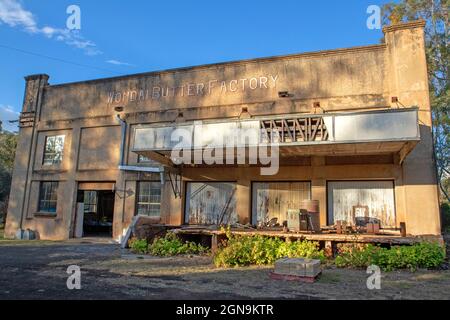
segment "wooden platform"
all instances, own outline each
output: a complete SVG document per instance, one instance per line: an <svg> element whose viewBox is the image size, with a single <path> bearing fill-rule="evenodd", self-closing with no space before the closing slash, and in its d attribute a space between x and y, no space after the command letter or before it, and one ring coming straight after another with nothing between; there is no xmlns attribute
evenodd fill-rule
<svg viewBox="0 0 450 320"><path fill-rule="evenodd" d="M346 242L361 243L370 243L396 245L409 245L426 241L437 241L443 244L443 240L442 236L401 237L400 235L390 234L346 234L324 233L301 233L265 230L247 229L231 229L231 233L236 235L249 236L259 235L263 236L276 237L294 240L298 239L303 240L330 242L342 243ZM219 229L195 227L180 227L182 228L173 230L176 234L185 235L225 236L225 232Z"/></svg>

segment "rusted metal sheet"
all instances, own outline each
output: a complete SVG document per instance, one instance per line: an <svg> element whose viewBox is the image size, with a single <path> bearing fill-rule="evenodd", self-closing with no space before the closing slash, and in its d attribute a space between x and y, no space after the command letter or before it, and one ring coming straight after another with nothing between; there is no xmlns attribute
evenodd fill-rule
<svg viewBox="0 0 450 320"><path fill-rule="evenodd" d="M334 224L338 221L345 221L352 225L356 225L367 222L379 222L382 227L395 227L396 221L394 195L394 185L392 181L337 181L328 183L328 214L330 223Z"/></svg>
<svg viewBox="0 0 450 320"><path fill-rule="evenodd" d="M228 183L208 182L204 183L197 182L187 183L186 199L185 222L189 224L200 225L231 224L237 223L238 220L236 210L236 183Z"/></svg>
<svg viewBox="0 0 450 320"><path fill-rule="evenodd" d="M252 207L252 223L258 225L264 224L273 218L277 218L280 224L287 220L287 211L290 209L300 209L302 201L305 200L310 199L311 195L309 182L259 182L253 184Z"/></svg>

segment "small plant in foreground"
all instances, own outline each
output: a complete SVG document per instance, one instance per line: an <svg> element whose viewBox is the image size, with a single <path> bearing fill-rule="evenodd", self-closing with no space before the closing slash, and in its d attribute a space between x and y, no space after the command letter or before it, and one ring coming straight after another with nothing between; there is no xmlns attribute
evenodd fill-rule
<svg viewBox="0 0 450 320"><path fill-rule="evenodd" d="M143 239L138 239L134 238L129 241L129 246L132 252L139 254L147 254L148 252L148 245L147 240Z"/></svg>
<svg viewBox="0 0 450 320"><path fill-rule="evenodd" d="M216 253L214 257L214 262L217 267L226 267L273 264L277 260L281 258L288 257L292 258L297 257L311 258L325 260L325 256L323 251L319 249L319 245L317 242L303 241L285 241L279 238L274 238L259 236L238 236L227 233L227 241Z"/></svg>
<svg viewBox="0 0 450 320"><path fill-rule="evenodd" d="M169 232L162 238L156 238L153 242L148 248L149 253L153 255L160 256L171 256L185 254L206 254L209 250L208 248L200 245L193 242L184 242L173 233Z"/></svg>
<svg viewBox="0 0 450 320"><path fill-rule="evenodd" d="M152 244L148 244L147 240L143 239L138 239L134 238L129 241L129 246L132 252L139 254L149 254L157 256L170 256L186 254L204 254L208 253L209 249L193 242L185 242L180 239L174 234L169 232L164 237L160 238L155 238Z"/></svg>
<svg viewBox="0 0 450 320"><path fill-rule="evenodd" d="M398 269L409 269L413 271L419 268L435 268L440 266L445 260L445 251L444 247L437 243L424 242L409 246L394 246L390 248L383 248L370 244L364 245L352 244L342 245L339 249L339 253L335 260L336 266L341 267L365 268L371 265L376 265L385 271L390 271Z"/></svg>

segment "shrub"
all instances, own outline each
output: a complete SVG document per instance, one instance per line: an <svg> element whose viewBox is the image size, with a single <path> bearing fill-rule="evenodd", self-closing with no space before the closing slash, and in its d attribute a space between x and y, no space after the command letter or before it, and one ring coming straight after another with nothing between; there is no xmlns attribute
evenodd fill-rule
<svg viewBox="0 0 450 320"><path fill-rule="evenodd" d="M419 268L435 268L441 265L445 259L445 249L438 243L424 242L410 246L394 246L389 249L369 244L367 245L354 245L340 246L339 253L335 260L336 267L351 267L360 268L367 267L371 265L376 265L385 271L391 271L397 269L409 269L413 271Z"/></svg>
<svg viewBox="0 0 450 320"><path fill-rule="evenodd" d="M138 239L134 238L129 241L129 246L132 252L139 254L147 254L148 252L148 245L147 240L143 239Z"/></svg>
<svg viewBox="0 0 450 320"><path fill-rule="evenodd" d="M272 264L278 259L286 257L298 257L311 258L325 260L325 256L322 250L319 250L319 245L317 242L303 241L294 241L296 242L284 241L279 238L274 238L259 236L236 236L228 233L226 244L217 251L214 257L214 262L217 267L228 267L254 265L263 265Z"/></svg>
<svg viewBox="0 0 450 320"><path fill-rule="evenodd" d="M171 256L183 254L203 254L208 253L209 249L193 242L184 242L180 239L173 233L169 232L162 238L156 238L153 242L148 248L149 253L153 255L160 256Z"/></svg>

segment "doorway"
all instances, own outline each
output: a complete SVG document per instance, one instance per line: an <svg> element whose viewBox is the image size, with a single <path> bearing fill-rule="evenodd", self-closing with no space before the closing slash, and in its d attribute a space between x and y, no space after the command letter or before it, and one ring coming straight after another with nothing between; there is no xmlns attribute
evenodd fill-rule
<svg viewBox="0 0 450 320"><path fill-rule="evenodd" d="M115 194L113 190L101 190L97 189L95 190L78 190L78 200L77 198L78 205L76 227L76 237L112 237L114 210Z"/></svg>

